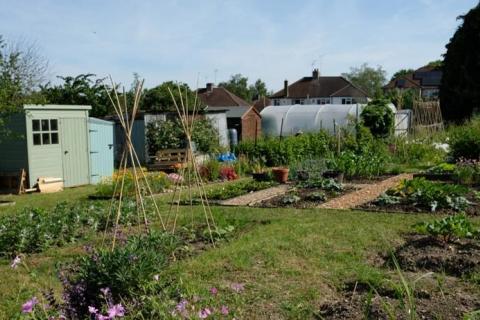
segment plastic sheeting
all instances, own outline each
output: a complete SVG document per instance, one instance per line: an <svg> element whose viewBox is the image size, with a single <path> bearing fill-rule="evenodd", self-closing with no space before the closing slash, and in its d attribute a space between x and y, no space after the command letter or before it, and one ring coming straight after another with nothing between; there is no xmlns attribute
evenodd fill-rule
<svg viewBox="0 0 480 320"><path fill-rule="evenodd" d="M294 105L272 106L267 107L261 111L262 121L262 130L263 134L271 136L283 136L294 135L303 132L313 132L322 130L322 129L334 134L339 127L346 127L354 122L360 115L365 104L352 104L348 105L338 104L326 104L324 105ZM391 104L392 111L396 111L394 106Z"/></svg>

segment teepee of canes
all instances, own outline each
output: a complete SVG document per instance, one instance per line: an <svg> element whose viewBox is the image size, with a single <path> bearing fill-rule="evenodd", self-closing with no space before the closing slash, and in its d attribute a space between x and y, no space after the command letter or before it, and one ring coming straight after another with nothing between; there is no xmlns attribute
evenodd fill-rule
<svg viewBox="0 0 480 320"><path fill-rule="evenodd" d="M140 228L142 223L147 234L149 231L149 223L147 213L145 197L149 197L151 201L164 231L167 229L165 223L155 199L147 176L141 166L139 158L133 146L131 137L134 122L139 110L139 104L142 92L143 84L143 80L138 82L135 89L133 104L129 113L129 110L125 90L123 90L123 94L120 96L117 90L117 86L110 76L111 90L109 90L105 87L109 99L112 104L124 135L125 142L118 170L121 177L116 179L113 193L109 208L102 244L105 242L108 228L112 223L114 229L113 238L111 246L112 250L115 248L116 240L120 226L120 220L125 199L125 176L131 172L133 178L137 217L137 224Z"/></svg>
<svg viewBox="0 0 480 320"><path fill-rule="evenodd" d="M195 123L198 117L199 107L197 104L197 93L192 104L189 106L188 95L188 88L185 88L184 94L177 84L178 96L180 98L176 99L171 89L168 88L170 94L186 139L187 151L187 163L180 168L180 176L176 181L174 190L172 194L172 199L169 211L166 219L168 223L173 214L172 233L176 230L180 209L180 204L185 187L187 187L186 195L187 201L193 207L193 197L192 186L196 190L195 192L200 199L201 205L212 244L214 245L212 230L215 226L215 221L209 203L204 183L200 174L199 166L196 161L193 150L192 136L195 129ZM190 210L191 214L191 223L194 224L193 210Z"/></svg>

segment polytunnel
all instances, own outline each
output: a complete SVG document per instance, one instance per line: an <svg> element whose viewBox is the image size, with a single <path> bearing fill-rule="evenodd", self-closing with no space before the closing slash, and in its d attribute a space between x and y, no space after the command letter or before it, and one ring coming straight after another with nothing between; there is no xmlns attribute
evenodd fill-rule
<svg viewBox="0 0 480 320"><path fill-rule="evenodd" d="M273 136L284 136L293 135L302 132L313 132L323 130L333 133L340 127L346 127L360 116L365 104L326 104L324 105L294 105L272 106L267 107L261 111L262 121L262 131L264 135ZM392 111L396 111L394 106L391 104Z"/></svg>

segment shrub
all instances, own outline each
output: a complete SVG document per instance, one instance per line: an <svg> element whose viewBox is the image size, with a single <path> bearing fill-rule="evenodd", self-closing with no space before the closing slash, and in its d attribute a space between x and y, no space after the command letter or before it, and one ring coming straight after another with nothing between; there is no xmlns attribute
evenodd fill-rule
<svg viewBox="0 0 480 320"><path fill-rule="evenodd" d="M220 177L221 163L215 159L211 159L207 161L207 162L200 166L199 171L202 178L203 179L209 181L214 181L219 179Z"/></svg>
<svg viewBox="0 0 480 320"><path fill-rule="evenodd" d="M415 178L411 180L404 180L396 187L387 191L387 194L400 197L406 200L407 202L419 207L428 208L432 211L436 211L438 209L451 209L457 211L463 210L470 204L465 197L468 191L466 187L459 185L435 182L429 181L423 178Z"/></svg>
<svg viewBox="0 0 480 320"><path fill-rule="evenodd" d="M393 160L398 163L407 164L416 166L421 165L433 165L445 161L447 154L445 150L441 148L431 138L418 138L414 140L404 137L395 137L392 142L395 147Z"/></svg>
<svg viewBox="0 0 480 320"><path fill-rule="evenodd" d="M472 224L467 218L465 214L456 214L458 215L449 216L445 218L440 220L436 220L432 222L425 222L414 225L416 230L421 233L427 234L433 237L441 237L441 240L446 243L450 242L458 238L472 238L478 236L480 232L479 230L474 228Z"/></svg>
<svg viewBox="0 0 480 320"><path fill-rule="evenodd" d="M466 158L467 159L480 159L480 118L476 118L465 124L461 126L455 127L451 130L450 139L450 144L451 154L454 159Z"/></svg>
<svg viewBox="0 0 480 320"><path fill-rule="evenodd" d="M455 164L445 163L440 163L439 165L432 167L427 170L427 173L438 174L444 174L455 173L453 172L457 169L456 168Z"/></svg>
<svg viewBox="0 0 480 320"><path fill-rule="evenodd" d="M153 277L157 274L167 265L170 255L175 251L179 244L179 240L171 234L152 232L148 235L131 237L123 246L117 246L114 250L104 249L92 252L90 256L80 258L62 272L63 294L66 305L65 315L70 319L83 319L89 317L88 306L99 308L105 303L105 289L108 288L108 298L114 301L125 301L143 293L148 283L152 282ZM104 296L101 295L103 289Z"/></svg>
<svg viewBox="0 0 480 320"><path fill-rule="evenodd" d="M155 154L158 150L174 148L174 149L186 147L186 137L179 119L174 120L156 121L148 123L146 133L148 148L150 154ZM192 136L192 140L195 144L198 150L205 153L212 153L219 150L219 136L217 131L209 119L197 119L194 123Z"/></svg>
<svg viewBox="0 0 480 320"><path fill-rule="evenodd" d="M473 184L480 183L480 161L476 160L469 160L461 158L456 164L454 171L456 177L460 183L465 184Z"/></svg>
<svg viewBox="0 0 480 320"><path fill-rule="evenodd" d="M392 132L394 124L394 115L392 110L388 106L388 100L382 99L374 99L368 103L362 111L361 116L362 121L365 126L369 128L372 134L376 137L380 137L384 138L390 136Z"/></svg>

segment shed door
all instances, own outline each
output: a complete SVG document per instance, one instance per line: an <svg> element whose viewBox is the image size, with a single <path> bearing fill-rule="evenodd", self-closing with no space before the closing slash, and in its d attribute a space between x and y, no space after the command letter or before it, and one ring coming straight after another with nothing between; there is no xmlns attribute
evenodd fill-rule
<svg viewBox="0 0 480 320"><path fill-rule="evenodd" d="M90 137L91 183L99 183L102 177L111 177L113 173L114 169L113 130L113 124L101 124L93 122L90 122L90 126L89 133Z"/></svg>
<svg viewBox="0 0 480 320"><path fill-rule="evenodd" d="M87 123L85 118L61 118L61 135L64 183L65 187L69 187L88 184L89 182L89 159L87 133L88 132Z"/></svg>

